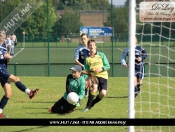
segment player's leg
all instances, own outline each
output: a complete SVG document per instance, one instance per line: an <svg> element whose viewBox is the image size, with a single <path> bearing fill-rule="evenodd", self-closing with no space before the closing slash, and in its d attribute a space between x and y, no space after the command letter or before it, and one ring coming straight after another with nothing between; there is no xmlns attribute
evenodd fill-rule
<svg viewBox="0 0 175 132"><path fill-rule="evenodd" d="M7 104L10 97L12 93L10 84L8 83L4 83L6 82L1 81L1 84L4 90L5 94L0 101L0 118L5 118L7 117L3 114L3 110Z"/></svg>
<svg viewBox="0 0 175 132"><path fill-rule="evenodd" d="M10 56L11 49L11 46L9 45L7 45L7 51Z"/></svg>
<svg viewBox="0 0 175 132"><path fill-rule="evenodd" d="M88 87L85 87L85 97L87 98L89 95L89 91ZM86 83L88 82L86 81L85 81Z"/></svg>
<svg viewBox="0 0 175 132"><path fill-rule="evenodd" d="M95 99L93 101L90 108L91 108L97 103L101 101L105 96L107 92L107 87L103 87L102 90L101 89L99 95L97 95Z"/></svg>
<svg viewBox="0 0 175 132"><path fill-rule="evenodd" d="M91 107L91 105L93 101L97 91L98 91L98 85L96 84L92 84L91 88L89 88L89 94L87 103L85 109L83 109L83 113L84 112L88 111Z"/></svg>
<svg viewBox="0 0 175 132"><path fill-rule="evenodd" d="M62 98L57 101L52 107L53 108L49 109L50 112L55 113L64 114L65 113L69 113L73 112L76 106L68 103L64 98L63 96Z"/></svg>
<svg viewBox="0 0 175 132"><path fill-rule="evenodd" d="M88 77L86 85L88 86L85 86L89 88L89 94L87 103L85 109L82 111L85 112L90 109L90 107L92 103L96 93L98 90L98 79L95 77Z"/></svg>
<svg viewBox="0 0 175 132"><path fill-rule="evenodd" d="M55 113L60 113L61 110L62 112L62 107L60 106L64 105L65 101L64 97L62 97L51 107L50 112Z"/></svg>
<svg viewBox="0 0 175 132"><path fill-rule="evenodd" d="M135 70L134 85L134 87L135 99L138 95L138 91L137 84L137 80L140 75L140 73L139 72Z"/></svg>
<svg viewBox="0 0 175 132"><path fill-rule="evenodd" d="M39 89L33 90L28 89L24 84L22 84L19 78L11 74L11 76L10 74L7 80L9 82L14 82L17 87L22 91L26 93L28 95L29 95L30 100L31 99L38 93Z"/></svg>
<svg viewBox="0 0 175 132"><path fill-rule="evenodd" d="M140 93L140 89L143 82L142 81L144 77L144 68L143 65L140 69L140 71L137 78L137 92Z"/></svg>
<svg viewBox="0 0 175 132"><path fill-rule="evenodd" d="M107 92L108 84L108 80L103 78L97 77L99 82L98 81L99 87L98 85L99 90L99 94L97 95L95 99L94 98L89 109L88 108L85 112L92 108L95 104L99 102L103 99Z"/></svg>
<svg viewBox="0 0 175 132"><path fill-rule="evenodd" d="M14 45L12 45L11 48L11 56L14 56Z"/></svg>
<svg viewBox="0 0 175 132"><path fill-rule="evenodd" d="M63 109L61 114L71 113L75 110L76 106L77 105L70 104L66 101L62 107Z"/></svg>

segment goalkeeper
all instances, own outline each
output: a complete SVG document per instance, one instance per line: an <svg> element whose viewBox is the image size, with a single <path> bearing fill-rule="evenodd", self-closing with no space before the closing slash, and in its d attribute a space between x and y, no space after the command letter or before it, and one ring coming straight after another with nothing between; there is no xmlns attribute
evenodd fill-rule
<svg viewBox="0 0 175 132"><path fill-rule="evenodd" d="M52 106L53 107L49 109L49 112L62 114L69 113L73 112L77 105L78 107L79 105L80 100L84 97L85 93L85 80L83 76L81 76L81 72L82 70L81 66L77 65L76 65L73 67L69 69L72 70L72 74L70 74L67 76L66 83L66 91L61 99L60 99ZM67 96L70 92L74 92L78 94L79 98L79 102L78 102L74 104L69 104L67 100Z"/></svg>
<svg viewBox="0 0 175 132"><path fill-rule="evenodd" d="M97 52L97 48L95 40L92 40L88 41L88 47L90 51L90 53L88 57L86 57L84 64L84 69L86 70L82 72L89 74L90 75L88 79L87 80L87 84L90 89L89 93L88 100L87 104L83 112L87 112L89 110L97 103L103 99L103 98L106 94L108 86L108 73L107 71L110 67L109 63L104 53L100 52ZM97 95L95 99L94 98L97 91L98 90L99 90L99 94Z"/></svg>
<svg viewBox="0 0 175 132"><path fill-rule="evenodd" d="M140 92L140 88L142 84L142 80L144 77L144 69L143 60L146 59L147 55L146 51L141 47L142 46L137 45L137 41L138 41L136 37L135 38L135 77L134 81L135 91L135 97L137 97L139 92ZM129 53L129 48L126 48L124 52L122 54L121 59L121 63L124 68L127 68L127 64L125 60Z"/></svg>

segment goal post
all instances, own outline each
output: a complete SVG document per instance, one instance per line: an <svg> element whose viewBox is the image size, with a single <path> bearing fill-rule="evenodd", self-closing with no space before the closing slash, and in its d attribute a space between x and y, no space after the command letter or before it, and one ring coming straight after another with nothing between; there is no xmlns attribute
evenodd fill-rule
<svg viewBox="0 0 175 132"><path fill-rule="evenodd" d="M128 118L130 119L135 118L135 114L134 101L134 79L135 63L135 42L136 26L136 0L130 0L129 3L129 30L128 32L129 36L128 34L129 39L128 43L129 51L129 62L128 69L129 67L128 78L129 78L128 81ZM134 132L135 130L134 131L134 126L128 126L128 132Z"/></svg>

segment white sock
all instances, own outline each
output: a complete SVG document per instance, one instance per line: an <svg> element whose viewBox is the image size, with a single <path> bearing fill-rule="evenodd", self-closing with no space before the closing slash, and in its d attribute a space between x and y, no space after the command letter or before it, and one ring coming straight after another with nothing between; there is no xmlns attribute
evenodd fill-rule
<svg viewBox="0 0 175 132"><path fill-rule="evenodd" d="M0 113L2 113L3 109L0 108Z"/></svg>
<svg viewBox="0 0 175 132"><path fill-rule="evenodd" d="M25 93L29 95L31 90L27 88L25 91Z"/></svg>

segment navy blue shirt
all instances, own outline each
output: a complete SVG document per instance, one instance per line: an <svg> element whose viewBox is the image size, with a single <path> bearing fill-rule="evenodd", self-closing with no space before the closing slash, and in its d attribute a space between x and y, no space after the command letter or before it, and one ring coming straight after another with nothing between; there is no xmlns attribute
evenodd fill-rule
<svg viewBox="0 0 175 132"><path fill-rule="evenodd" d="M136 46L135 49L135 70L140 70L141 67L142 69L143 64L143 60L146 59L147 55L146 51L140 46ZM129 52L129 48L126 48L121 57L121 62L122 66L126 65L126 60L125 62L126 56L128 56ZM138 62L140 61L137 61L137 58L140 57L142 58L142 61Z"/></svg>
<svg viewBox="0 0 175 132"><path fill-rule="evenodd" d="M74 59L79 61L80 63L84 65L85 58L89 55L89 50L86 46L85 48L84 45L81 45L77 47L74 52Z"/></svg>
<svg viewBox="0 0 175 132"><path fill-rule="evenodd" d="M7 68L7 61L5 57L3 56L7 53L7 49L4 47L3 43L0 47L0 68L1 70L5 70L6 72Z"/></svg>

